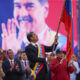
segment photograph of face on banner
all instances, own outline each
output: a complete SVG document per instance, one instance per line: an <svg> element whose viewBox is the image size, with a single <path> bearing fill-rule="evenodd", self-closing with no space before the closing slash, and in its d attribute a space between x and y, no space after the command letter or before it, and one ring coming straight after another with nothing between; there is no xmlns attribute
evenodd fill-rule
<svg viewBox="0 0 80 80"><path fill-rule="evenodd" d="M0 8L2 12L0 14L0 47L4 49L4 50L11 49L16 53L19 49L20 49L24 50L26 45L30 44L29 43L27 39L27 35L29 32L33 32L37 34L39 38L39 43L42 44L49 46L53 44L57 29L59 22L64 0L12 0L14 1L10 0L6 0L8 1L1 0L0 4ZM59 35L58 33L59 38L58 40L58 44L57 48L60 48L65 50L66 48L66 40L67 42L66 32L63 24L60 25ZM77 41L77 35L74 35L75 41L74 47L75 46L77 45L76 39ZM74 25L75 27L76 25L76 17L74 17L75 18ZM75 31L76 34L76 29L74 29ZM73 8L76 9L76 7ZM4 4L4 8L3 6ZM74 5L74 2L73 3Z"/></svg>

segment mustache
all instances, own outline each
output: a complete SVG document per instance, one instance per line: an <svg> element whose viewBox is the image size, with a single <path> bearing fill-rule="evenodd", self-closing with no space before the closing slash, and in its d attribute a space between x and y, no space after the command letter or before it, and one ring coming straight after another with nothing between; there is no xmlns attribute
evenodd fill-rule
<svg viewBox="0 0 80 80"><path fill-rule="evenodd" d="M31 23L32 21L33 23L33 19L29 14L28 16L24 16L22 17L18 16L17 19L19 23L22 21L27 21Z"/></svg>

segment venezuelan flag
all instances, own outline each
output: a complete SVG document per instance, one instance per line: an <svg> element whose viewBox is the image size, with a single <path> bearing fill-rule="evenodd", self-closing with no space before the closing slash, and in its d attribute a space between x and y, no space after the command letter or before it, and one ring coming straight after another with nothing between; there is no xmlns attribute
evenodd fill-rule
<svg viewBox="0 0 80 80"><path fill-rule="evenodd" d="M64 2L63 13L62 11L61 22L63 22L64 23L66 32L67 32L67 50L66 48L67 52L66 50L67 54L67 59L70 60L71 56L74 52L74 51L73 47L74 49L73 44L73 22L72 9L72 1L71 0L67 0Z"/></svg>

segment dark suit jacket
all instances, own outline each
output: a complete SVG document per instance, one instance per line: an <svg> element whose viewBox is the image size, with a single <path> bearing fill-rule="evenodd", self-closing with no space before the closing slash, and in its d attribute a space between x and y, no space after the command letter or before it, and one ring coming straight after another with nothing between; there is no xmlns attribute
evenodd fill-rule
<svg viewBox="0 0 80 80"><path fill-rule="evenodd" d="M16 77L17 75L16 80L26 80L26 72L24 68L23 64L21 64L21 63L18 59L15 63L14 70L15 68L16 75ZM16 65L19 65L19 70L16 69Z"/></svg>
<svg viewBox="0 0 80 80"><path fill-rule="evenodd" d="M26 78L26 74L24 69L23 69L21 64L20 61L16 60L18 61L14 61L14 68L11 72L11 66L9 60L5 60L7 61L4 61L2 66L3 68L4 73L5 71L5 79L8 80L25 80ZM16 65L19 65L19 70L16 69Z"/></svg>
<svg viewBox="0 0 80 80"><path fill-rule="evenodd" d="M8 80L16 80L15 70L13 69L11 72L11 66L9 60L5 60L2 65L3 70L5 74L5 79Z"/></svg>
<svg viewBox="0 0 80 80"><path fill-rule="evenodd" d="M39 58L38 55L38 49L34 46L32 44L28 44L30 45L26 46L25 50L30 63L30 66L33 70L33 66L34 67L36 62L43 62L44 64L44 65L41 71L39 72L37 77L36 80L49 80L48 77L48 75L46 63L46 59L44 58ZM53 47L53 45L51 46L44 46L45 53L46 52L51 52Z"/></svg>

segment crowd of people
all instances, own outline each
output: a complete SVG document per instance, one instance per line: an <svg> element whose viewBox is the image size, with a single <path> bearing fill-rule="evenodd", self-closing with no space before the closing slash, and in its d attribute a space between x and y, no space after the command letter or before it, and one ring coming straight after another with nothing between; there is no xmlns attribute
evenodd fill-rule
<svg viewBox="0 0 80 80"><path fill-rule="evenodd" d="M71 61L67 61L66 54L66 52L59 49L57 48L63 45L65 45L66 41L66 37L62 35L58 34L60 35L56 35L56 32L50 29L50 28L46 23L45 19L46 19L48 15L49 7L48 0L13 0L14 4L14 8L13 12L14 18L12 19L8 19L7 25L6 23L2 23L2 48L0 48L0 80L78 80L77 75L80 71L79 65L77 61L77 57L74 53L71 57ZM53 52L50 54L46 54L46 52ZM56 54L54 54L54 50L57 49L56 52ZM26 35L27 33L27 37L26 39ZM59 38L57 37L59 36ZM60 43L61 41L61 45ZM65 41L62 41L63 40Z"/></svg>
<svg viewBox="0 0 80 80"><path fill-rule="evenodd" d="M14 55L14 53L12 49L9 49L6 51L1 48L0 49L0 80L79 80L75 78L77 78L77 74L79 74L80 70L79 65L77 61L77 57L74 53L71 57L71 60L69 61L67 61L66 56L66 52L59 49L57 49L56 54L50 55L46 55L45 51L46 52L51 52L53 48L53 46L55 46L54 51L58 43L57 42L58 36L55 37L55 45L54 42L51 46L47 46L40 44L36 43L38 42L38 36L33 32L31 32L27 34L27 39L28 39L30 43L25 47L25 51L22 51L21 49L17 51L16 55Z"/></svg>
<svg viewBox="0 0 80 80"><path fill-rule="evenodd" d="M16 57L14 57L14 52L10 49L7 50L6 55L6 59L4 59L5 57L3 53L3 51L1 48L0 53L0 80L28 80L29 77L29 80L31 80L29 76L31 72L31 70L29 66L29 61L28 60L25 52L21 50L19 50Z"/></svg>

